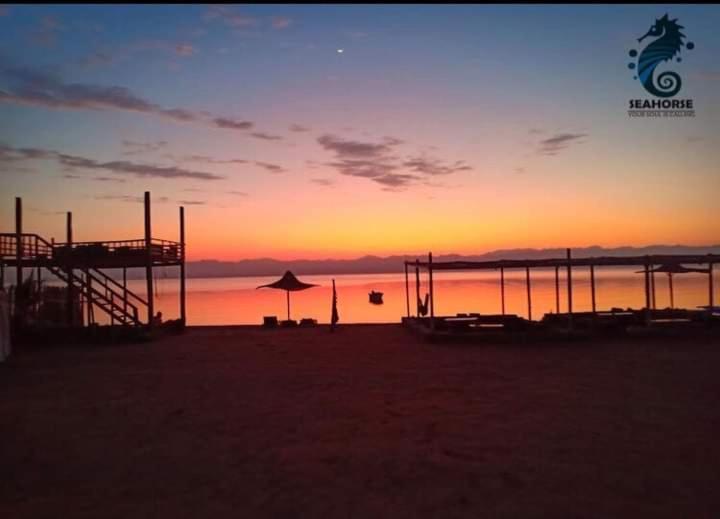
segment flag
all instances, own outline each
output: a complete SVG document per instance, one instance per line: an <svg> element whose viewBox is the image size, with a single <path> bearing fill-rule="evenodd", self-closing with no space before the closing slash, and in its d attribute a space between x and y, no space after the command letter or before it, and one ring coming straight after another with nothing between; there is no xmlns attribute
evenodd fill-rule
<svg viewBox="0 0 720 519"><path fill-rule="evenodd" d="M334 329L335 325L339 320L339 316L337 308L337 297L335 285L335 281L333 278L333 295L332 302L331 325L331 330Z"/></svg>

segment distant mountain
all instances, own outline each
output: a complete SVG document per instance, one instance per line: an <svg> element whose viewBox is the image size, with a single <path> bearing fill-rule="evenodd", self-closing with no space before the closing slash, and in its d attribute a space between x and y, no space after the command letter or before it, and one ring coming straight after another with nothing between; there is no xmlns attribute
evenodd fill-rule
<svg viewBox="0 0 720 519"><path fill-rule="evenodd" d="M386 257L366 256L349 260L278 260L270 258L251 259L235 261L201 260L186 263L187 277L279 276L288 269L299 275L330 274L395 273L404 271L403 264L405 260L425 259L427 255L395 255ZM720 245L702 246L667 245L654 245L643 247L627 247L608 248L597 246L572 249L573 257L608 256L630 256L660 254L720 254ZM565 257L565 248L549 248L547 249L510 249L498 250L478 255L466 255L452 254L435 256L433 261L486 261L502 259L536 259Z"/></svg>

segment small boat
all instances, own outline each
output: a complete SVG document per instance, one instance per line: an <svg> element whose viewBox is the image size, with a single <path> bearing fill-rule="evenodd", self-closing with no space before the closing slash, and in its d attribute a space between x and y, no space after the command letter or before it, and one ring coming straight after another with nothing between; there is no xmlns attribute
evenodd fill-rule
<svg viewBox="0 0 720 519"><path fill-rule="evenodd" d="M369 293L369 302L373 304L383 304L383 298L382 300L383 293L381 292L375 292L374 290Z"/></svg>

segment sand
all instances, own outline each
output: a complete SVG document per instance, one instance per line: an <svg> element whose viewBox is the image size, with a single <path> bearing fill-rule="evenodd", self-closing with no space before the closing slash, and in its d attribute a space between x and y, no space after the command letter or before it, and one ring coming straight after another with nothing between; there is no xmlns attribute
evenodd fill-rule
<svg viewBox="0 0 720 519"><path fill-rule="evenodd" d="M219 517L653 517L715 517L720 509L720 375L720 340L622 340L554 345L434 345L423 343L398 326L348 326L331 335L326 328L265 331L250 329L196 329L149 344L30 351L18 354L0 370L0 514L1 518Z"/></svg>

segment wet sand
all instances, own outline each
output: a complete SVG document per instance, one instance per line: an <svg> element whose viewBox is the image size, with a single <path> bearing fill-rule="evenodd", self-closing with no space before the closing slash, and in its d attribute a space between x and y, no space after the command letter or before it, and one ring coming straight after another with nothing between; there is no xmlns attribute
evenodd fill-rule
<svg viewBox="0 0 720 519"><path fill-rule="evenodd" d="M196 329L149 344L29 351L0 366L0 515L8 518L111 517L585 517L713 517L720 509L720 407L720 339L641 339L541 345L430 345L394 325L347 326L330 335L327 328L265 331L239 328Z"/></svg>

